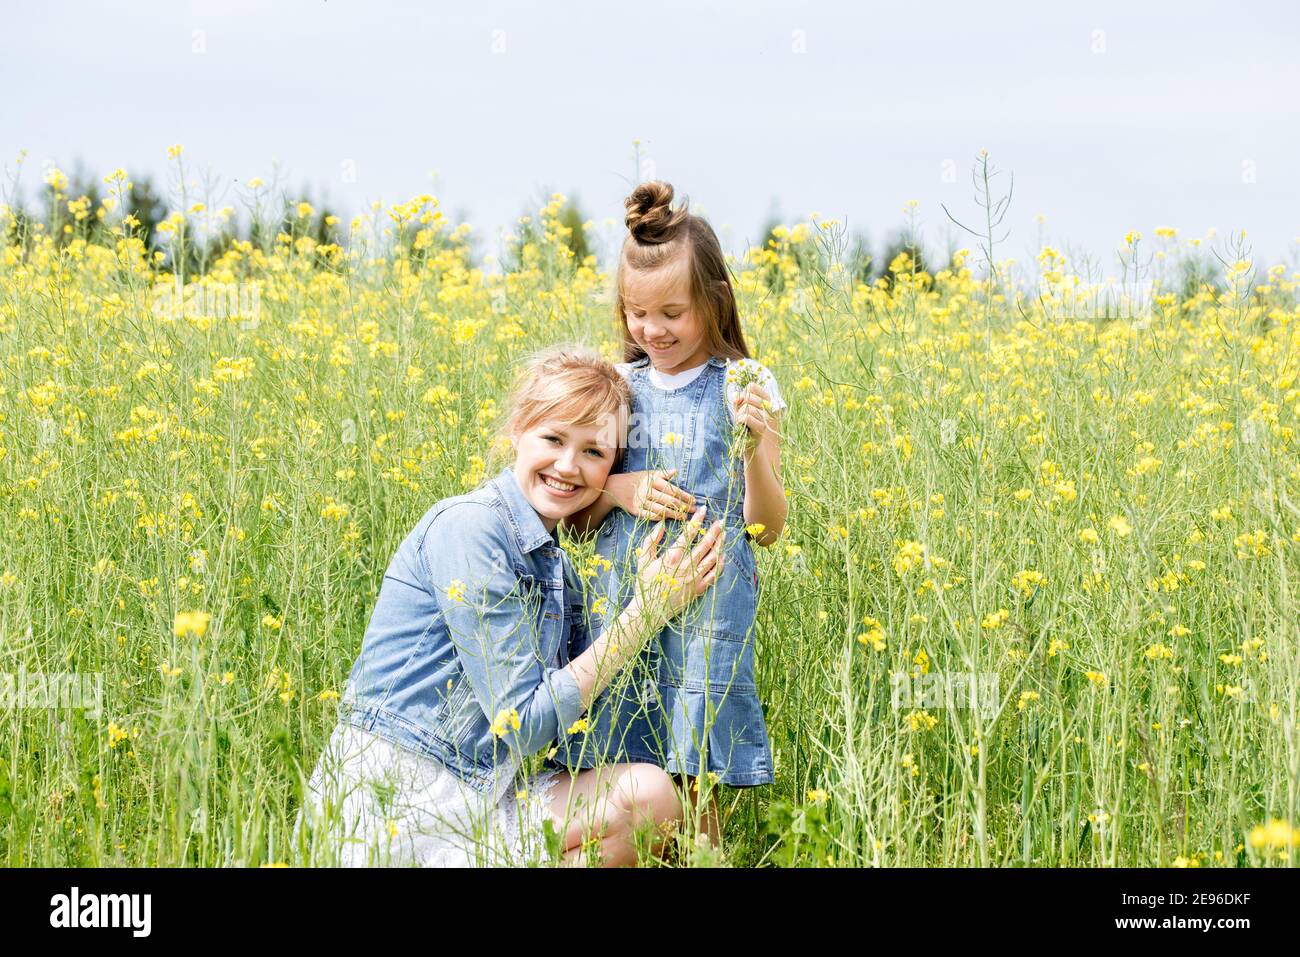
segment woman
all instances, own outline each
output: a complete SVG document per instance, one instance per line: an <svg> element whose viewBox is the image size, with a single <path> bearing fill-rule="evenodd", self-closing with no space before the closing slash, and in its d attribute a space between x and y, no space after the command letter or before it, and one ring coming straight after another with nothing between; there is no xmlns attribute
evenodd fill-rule
<svg viewBox="0 0 1300 957"><path fill-rule="evenodd" d="M559 522L594 502L622 448L630 403L627 384L613 366L592 354L554 350L533 363L514 394L507 425L516 461L480 489L433 505L405 539L390 565L343 699L340 720L310 782L299 823L327 836L310 859L318 863L458 865L518 861L528 850L525 842L551 820L566 862L582 863L584 842L595 839L605 864L634 863L636 832L649 826L653 845L661 845L681 819L680 798L666 773L650 764L616 764L573 774L549 768L526 780L518 777L524 760L582 733L582 713L648 639L714 582L724 563L720 522L700 536L702 509L676 544L658 557L662 524L645 540L634 600L584 652L569 660L570 647L588 644L571 633L581 626L582 598L555 531Z"/></svg>

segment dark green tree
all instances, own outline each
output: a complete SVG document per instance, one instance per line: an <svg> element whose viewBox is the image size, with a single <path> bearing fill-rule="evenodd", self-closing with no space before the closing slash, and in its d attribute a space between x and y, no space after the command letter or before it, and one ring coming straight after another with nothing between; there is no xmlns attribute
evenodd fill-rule
<svg viewBox="0 0 1300 957"><path fill-rule="evenodd" d="M167 211L165 201L155 189L151 178L147 175L131 175L127 178L133 185L126 198L126 212L140 224L134 229L147 248L151 250L157 247L157 226L166 216Z"/></svg>
<svg viewBox="0 0 1300 957"><path fill-rule="evenodd" d="M519 257L524 246L531 242L540 245L543 239L541 226L536 210L546 206L553 191L543 191L546 198L537 203L534 207L523 212L516 223L516 242L508 245L502 260L502 266L507 272L519 270L522 266ZM565 245L573 254L573 265L578 266L592 252L586 233L582 226L586 219L575 197L567 200L556 216L558 221L571 230L565 241Z"/></svg>
<svg viewBox="0 0 1300 957"><path fill-rule="evenodd" d="M592 252L583 224L586 220L578 206L579 198L575 197L565 203L557 218L560 223L571 230L565 242L574 255L576 264L581 264Z"/></svg>

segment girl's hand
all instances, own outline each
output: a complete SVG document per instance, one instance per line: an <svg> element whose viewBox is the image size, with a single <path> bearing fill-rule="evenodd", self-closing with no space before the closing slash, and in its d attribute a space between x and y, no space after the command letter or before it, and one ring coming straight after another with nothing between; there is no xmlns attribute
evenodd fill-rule
<svg viewBox="0 0 1300 957"><path fill-rule="evenodd" d="M749 449L756 447L773 428L772 421L768 411L770 407L770 395L758 384L750 384L735 397L735 424L745 426L749 432Z"/></svg>
<svg viewBox="0 0 1300 957"><path fill-rule="evenodd" d="M666 621L677 614L712 585L725 563L723 525L716 521L692 548L691 543L700 532L706 510L701 506L696 512L674 545L661 555L656 553L664 534L663 522L656 525L638 550L637 601L643 608Z"/></svg>
<svg viewBox="0 0 1300 957"><path fill-rule="evenodd" d="M657 521L667 519L683 521L687 519L695 505L694 497L669 481L678 473L675 469L624 473L609 477L606 486L620 508L637 518Z"/></svg>

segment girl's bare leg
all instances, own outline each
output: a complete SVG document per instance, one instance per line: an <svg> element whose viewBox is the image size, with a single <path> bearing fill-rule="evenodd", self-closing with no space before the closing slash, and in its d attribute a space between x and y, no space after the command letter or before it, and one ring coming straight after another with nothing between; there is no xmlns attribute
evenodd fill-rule
<svg viewBox="0 0 1300 957"><path fill-rule="evenodd" d="M685 799L694 803L699 827L699 834L707 837L710 847L716 849L721 846L721 817L717 794L717 785L710 789L707 801L701 801L697 787L697 778L682 774L680 778L682 785L682 792Z"/></svg>
<svg viewBox="0 0 1300 957"><path fill-rule="evenodd" d="M582 845L592 837L599 838L601 859L604 866L624 866L636 864L635 832L642 828L651 828L652 851L658 853L681 823L683 812L680 796L671 778L655 765L625 763L581 771L571 777L569 788L557 787L548 809L564 839L564 864L580 866L587 862Z"/></svg>

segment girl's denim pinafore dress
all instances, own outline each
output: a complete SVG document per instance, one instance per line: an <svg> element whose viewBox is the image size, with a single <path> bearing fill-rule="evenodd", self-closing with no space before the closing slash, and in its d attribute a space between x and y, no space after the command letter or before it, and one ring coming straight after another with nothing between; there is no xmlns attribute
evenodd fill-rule
<svg viewBox="0 0 1300 957"><path fill-rule="evenodd" d="M725 785L750 786L773 782L772 762L763 713L756 689L754 624L758 593L757 562L744 528L744 459L732 453L733 423L726 406L726 361L716 358L688 385L665 392L648 380L648 358L633 363L629 378L632 398L627 447L621 472L677 468L673 482L707 506L706 523L723 520L727 542L725 569L713 586L648 642L644 652L615 678L590 709L587 732L568 736L561 742L562 761L572 767L590 767L615 761L647 761L672 773L696 776L712 770ZM581 630L573 655L577 655L614 620L633 595L638 546L654 524L615 508L598 531L596 550L611 566L589 586L590 628ZM667 521L661 551L676 540L683 523Z"/></svg>

